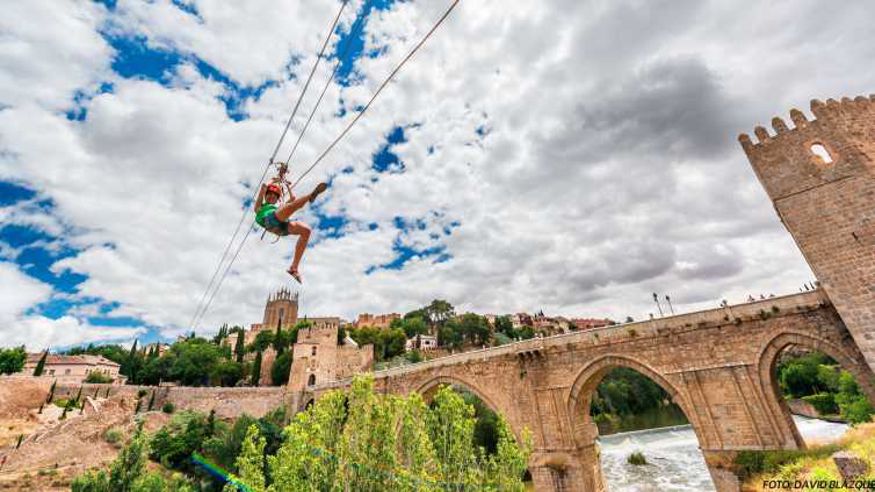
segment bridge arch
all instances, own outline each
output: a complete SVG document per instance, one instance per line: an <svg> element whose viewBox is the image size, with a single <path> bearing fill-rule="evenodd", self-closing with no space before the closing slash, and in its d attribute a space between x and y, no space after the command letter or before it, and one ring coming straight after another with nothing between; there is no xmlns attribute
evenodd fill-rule
<svg viewBox="0 0 875 492"><path fill-rule="evenodd" d="M622 355L605 355L592 360L579 371L569 391L567 398L567 408L572 419L573 438L578 446L589 445L597 435L597 431L589 416L589 411L593 395L596 389L606 375L614 369L622 367L634 370L645 376L658 385L668 394L672 402L678 405L690 422L696 435L700 442L704 442L698 423L696 419L697 415L687 395L679 390L676 386L647 364Z"/></svg>
<svg viewBox="0 0 875 492"><path fill-rule="evenodd" d="M577 462L575 467L579 470L579 478L584 490L606 490L602 472L601 455L596 444L596 439L600 433L590 414L592 400L598 386L607 374L618 367L631 369L648 378L659 386L668 394L671 401L678 405L690 423L700 446L704 447L703 431L698 420L698 415L695 411L688 395L657 370L645 363L623 355L609 354L595 358L583 366L577 373L566 397L566 406Z"/></svg>
<svg viewBox="0 0 875 492"><path fill-rule="evenodd" d="M456 376L444 375L439 375L429 379L419 385L415 391L421 394L426 401L430 402L437 390L442 386L448 385L461 387L469 391L481 400L493 411L504 416L509 419L508 413L507 409L502 408L481 389L477 385Z"/></svg>
<svg viewBox="0 0 875 492"><path fill-rule="evenodd" d="M780 354L789 346L800 346L824 353L837 362L841 368L850 372L868 399L875 404L875 377L857 348L848 337L847 343L838 344L826 338L791 330L779 333L768 340L759 351L758 363L760 383L766 395L772 396L767 399L772 413L777 415L795 442L784 442L786 448L805 448L805 443L797 429L788 405L780 391L780 386L777 380L777 365Z"/></svg>

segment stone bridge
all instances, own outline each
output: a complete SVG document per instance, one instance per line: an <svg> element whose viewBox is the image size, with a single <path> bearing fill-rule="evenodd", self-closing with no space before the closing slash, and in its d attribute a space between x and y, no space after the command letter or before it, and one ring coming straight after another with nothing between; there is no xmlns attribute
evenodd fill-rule
<svg viewBox="0 0 875 492"><path fill-rule="evenodd" d="M635 369L661 386L684 412L692 425L717 490L737 490L738 482L732 466L738 450L796 449L804 446L775 380L776 356L789 345L817 349L831 356L855 376L871 399L875 394L873 374L842 321L824 293L819 290L750 303L526 341L456 355L374 373L378 390L401 394L417 391L427 396L441 384L459 385L478 395L493 410L505 416L516 433L527 427L532 433L535 449L528 466L537 490L605 490L596 440L598 432L589 412L592 395L602 378L613 368L624 367ZM297 399L301 408L328 390L348 385L348 380L317 386Z"/></svg>

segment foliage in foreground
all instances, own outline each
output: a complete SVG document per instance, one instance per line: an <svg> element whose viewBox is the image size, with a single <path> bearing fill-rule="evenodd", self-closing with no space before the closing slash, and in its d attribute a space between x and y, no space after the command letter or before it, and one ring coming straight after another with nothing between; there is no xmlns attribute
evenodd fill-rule
<svg viewBox="0 0 875 492"><path fill-rule="evenodd" d="M250 426L237 462L238 475L234 479L244 483L254 492L280 492L304 490L345 490L368 491L396 490L423 491L454 489L459 490L524 490L522 479L531 449L531 439L526 431L523 436L523 445L518 445L506 422L500 418L498 424L499 433L495 454L490 454L474 444L475 409L449 387L439 389L430 407L416 392L404 398L392 395L380 396L375 393L372 378L356 378L349 393L336 391L326 394L307 411L298 414L285 430L282 443L275 455L267 457L267 468L261 466L265 443L256 427ZM225 490L234 490L234 485L228 485Z"/></svg>
<svg viewBox="0 0 875 492"><path fill-rule="evenodd" d="M840 473L831 457L836 451L844 450L869 463L869 473L858 479L864 481L875 480L875 424L864 424L850 430L839 442L822 446L814 446L805 450L761 451L745 451L740 453L735 462L740 468L740 477L747 482L742 490L762 490L762 483L775 480L795 482L799 480L811 480L842 481Z"/></svg>
<svg viewBox="0 0 875 492"><path fill-rule="evenodd" d="M130 441L120 452L116 460L111 463L108 475L105 471L89 471L75 478L71 485L71 491L76 492L165 492L180 491L185 492L194 490L183 477L177 476L167 479L155 472L146 472L145 466L148 444L140 426Z"/></svg>

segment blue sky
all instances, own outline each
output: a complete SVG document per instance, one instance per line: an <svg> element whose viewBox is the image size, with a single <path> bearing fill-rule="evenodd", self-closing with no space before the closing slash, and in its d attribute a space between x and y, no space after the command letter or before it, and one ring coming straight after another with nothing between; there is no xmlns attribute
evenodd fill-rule
<svg viewBox="0 0 875 492"><path fill-rule="evenodd" d="M89 276L69 271L52 269L56 262L76 256L83 250L67 241L66 235L73 230L68 226L62 234L53 235L36 226L9 224L0 228L0 243L15 252L3 260L15 264L23 273L51 286L54 291L51 298L28 309L27 314L56 319L72 314L94 327L134 327L146 330L139 336L141 342L151 342L161 338L160 327L148 324L138 317L112 315L121 304L114 299L82 295L78 288ZM176 70L182 63L194 66L202 77L222 85L223 91L217 98L224 104L227 117L236 122L247 120L246 102L258 100L267 89L280 85L285 80L268 80L256 85L242 84L220 69L192 53L156 47L144 35L111 29L116 1L102 1L110 13L100 34L113 51L110 77L98 84L96 89L82 88L72 93L70 106L64 113L68 120L83 123L88 120L91 101L95 96L114 93L114 77L152 81L170 88ZM340 60L336 81L345 87L361 82L356 70L356 61L362 57L377 57L379 52L365 53L363 27L372 13L391 8L392 0L368 0L358 12L351 29L336 29L337 40L334 51L326 61L332 64ZM424 228L423 222L398 216L392 223L398 234L392 247L397 256L387 263L368 266L366 274L381 269L402 269L409 259L433 257L435 262L443 262L451 258L437 234L432 238L435 244L423 247L410 246L403 241L408 230ZM22 206L26 209L38 209L50 216L56 212L50 191L41 194L21 183L0 180L0 207ZM374 176L371 182L377 182L381 173L404 173L404 163L393 151L394 146L407 141L404 127L396 126L387 131L384 145L372 156ZM351 223L344 213L327 213L316 207L314 213L320 240L330 240L342 237ZM187 15L200 17L194 4L174 1L174 5ZM288 78L294 78L292 67L301 61L293 55L288 63ZM378 227L375 222L366 226L372 230ZM452 228L447 228L443 235L452 234ZM352 173L352 167L343 172Z"/></svg>

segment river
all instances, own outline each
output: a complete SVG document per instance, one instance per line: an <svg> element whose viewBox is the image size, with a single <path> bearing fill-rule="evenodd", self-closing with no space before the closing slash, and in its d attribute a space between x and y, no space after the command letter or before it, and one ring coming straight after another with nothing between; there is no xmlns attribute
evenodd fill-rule
<svg viewBox="0 0 875 492"><path fill-rule="evenodd" d="M608 488L612 492L687 491L715 491L692 428L688 424L670 427L621 433L605 436L599 439L603 472ZM806 442L828 442L840 437L848 430L848 425L794 416L797 427ZM649 465L637 466L626 463L627 456L636 451L642 451Z"/></svg>

